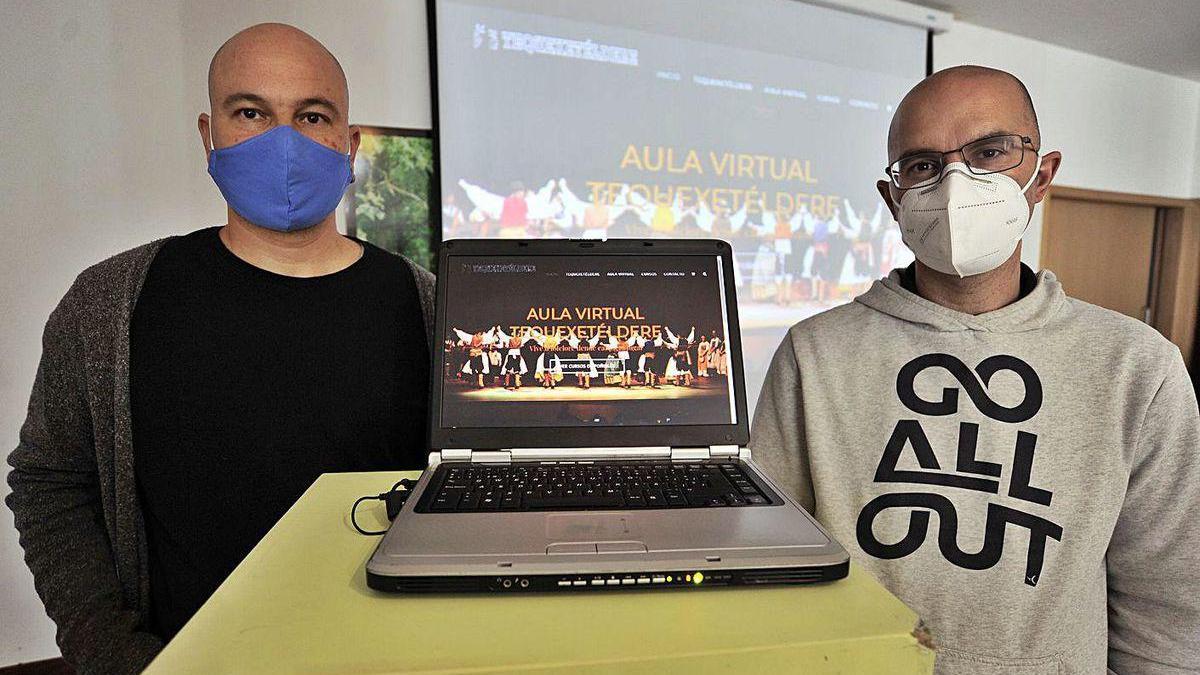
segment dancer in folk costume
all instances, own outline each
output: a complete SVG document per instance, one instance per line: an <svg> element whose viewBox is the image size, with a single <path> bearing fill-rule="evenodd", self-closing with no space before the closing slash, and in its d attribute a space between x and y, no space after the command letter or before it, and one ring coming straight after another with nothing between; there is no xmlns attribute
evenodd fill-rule
<svg viewBox="0 0 1200 675"><path fill-rule="evenodd" d="M469 358L468 353L468 346L463 344L461 340L447 338L444 342L444 350L446 354L446 373L451 374L455 377L461 377L463 373L463 366L465 366Z"/></svg>
<svg viewBox="0 0 1200 675"><path fill-rule="evenodd" d="M655 384L656 375L655 371L656 365L656 344L661 338L657 338L648 341L640 358L639 367L644 374L645 379L644 382L651 388L658 388Z"/></svg>
<svg viewBox="0 0 1200 675"><path fill-rule="evenodd" d="M607 385L616 384L621 382L623 378L622 369L622 365L617 352L613 351L615 347L610 346L606 343L604 346L607 350L602 367L602 371L604 376L603 383Z"/></svg>
<svg viewBox="0 0 1200 675"><path fill-rule="evenodd" d="M697 378L708 378L710 342L705 339L701 339L697 346Z"/></svg>
<svg viewBox="0 0 1200 675"><path fill-rule="evenodd" d="M541 352L541 341L545 336L541 333L540 329L533 328L522 336L522 342L520 348L522 359L527 365L532 365L536 367L536 364ZM524 376L517 376L517 379L524 380L528 378L528 375ZM536 375L534 378L536 382Z"/></svg>
<svg viewBox="0 0 1200 675"><path fill-rule="evenodd" d="M666 337L662 338L662 343L660 347L661 368L661 372L658 380L664 383L671 379L673 384L678 384L677 377L677 368L675 362L675 353L679 344L679 338L673 334L669 327L664 327Z"/></svg>
<svg viewBox="0 0 1200 675"><path fill-rule="evenodd" d="M527 365L523 357L521 348L525 340L520 335L516 334L510 336L497 328L497 336L504 347L505 353L500 372L503 376L505 389L518 390L521 386L521 378L528 370Z"/></svg>
<svg viewBox="0 0 1200 675"><path fill-rule="evenodd" d="M649 349L651 357L647 374L648 382L652 388L660 388L661 384L665 379L668 366L674 349L660 335L653 340Z"/></svg>
<svg viewBox="0 0 1200 675"><path fill-rule="evenodd" d="M485 333L481 332L470 334L455 328L455 333L463 344L468 347L468 359L461 372L475 376L477 389L485 387L484 376L490 372L490 364L486 349L495 339L494 328Z"/></svg>
<svg viewBox="0 0 1200 675"><path fill-rule="evenodd" d="M610 336L608 343L609 349L615 352L619 363L621 377L620 379L622 388L630 388L632 380L632 370L635 365L632 361L630 354L630 343L628 339L624 338L618 339Z"/></svg>
<svg viewBox="0 0 1200 675"><path fill-rule="evenodd" d="M539 356L535 371L535 377L542 382L543 388L555 388L558 381L562 380L562 366L560 358L556 351L560 341L559 337L555 335L543 336L540 343L544 352Z"/></svg>
<svg viewBox="0 0 1200 675"><path fill-rule="evenodd" d="M642 384L647 384L649 380L647 369L647 353L646 346L650 342L643 336L639 334L634 336L630 339L631 359L632 363L637 364L631 375L631 384L637 384L637 377L640 377Z"/></svg>
<svg viewBox="0 0 1200 675"><path fill-rule="evenodd" d="M494 382L498 384L501 378L500 372L503 359L502 350L505 344L501 342L498 336L490 343L486 344L485 348L485 352L488 358L490 369ZM498 326L492 330L500 330Z"/></svg>
<svg viewBox="0 0 1200 675"><path fill-rule="evenodd" d="M690 386L696 382L697 376L698 352L698 342L694 339L695 333L695 328L693 327L689 338L686 342L686 349L689 366L688 380ZM703 343L703 337L699 340Z"/></svg>
<svg viewBox="0 0 1200 675"><path fill-rule="evenodd" d="M692 368L693 364L690 349L690 343L695 339L695 328L693 327L687 338L681 339L674 335L668 327L665 329L670 343L674 349L666 374L667 378L674 378L677 386L682 379L683 386L691 386L693 375Z"/></svg>
<svg viewBox="0 0 1200 675"><path fill-rule="evenodd" d="M647 362L652 358L652 354L649 349L644 349L639 353L633 354L636 365L634 376L632 381L634 385L638 384L638 379L640 376L642 384L649 384L651 376L650 371L652 364Z"/></svg>
<svg viewBox="0 0 1200 675"><path fill-rule="evenodd" d="M581 340L573 334L566 340L572 349L577 350L576 358L580 362L579 369L574 373L581 388L590 389L592 379L598 376L598 371L591 352L595 349L599 339L599 334L586 341Z"/></svg>
<svg viewBox="0 0 1200 675"><path fill-rule="evenodd" d="M727 372L726 349L726 343L720 338L715 336L709 341L712 345L710 352L710 367L715 370L718 376L725 376Z"/></svg>

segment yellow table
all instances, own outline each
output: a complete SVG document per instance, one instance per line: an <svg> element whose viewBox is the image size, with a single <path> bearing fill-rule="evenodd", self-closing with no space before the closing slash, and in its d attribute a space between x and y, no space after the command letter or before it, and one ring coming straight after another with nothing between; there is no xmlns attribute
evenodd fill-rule
<svg viewBox="0 0 1200 675"><path fill-rule="evenodd" d="M852 566L848 579L817 586L541 594L520 597L479 595L389 596L366 588L364 565L380 538L358 535L349 524L348 511L355 497L383 492L397 480L415 473L323 474L273 528L151 665L147 673L380 673L391 672L750 673L929 673L934 656L912 638L916 615L869 576ZM367 529L384 526L383 502L371 501L359 508L359 522Z"/></svg>

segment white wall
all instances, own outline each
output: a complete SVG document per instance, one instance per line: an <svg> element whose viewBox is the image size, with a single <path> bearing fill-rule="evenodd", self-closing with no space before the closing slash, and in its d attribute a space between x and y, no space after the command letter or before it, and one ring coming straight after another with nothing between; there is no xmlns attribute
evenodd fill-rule
<svg viewBox="0 0 1200 675"><path fill-rule="evenodd" d="M0 234L0 457L14 446L40 351L39 338L46 316L80 269L113 253L166 234L183 232L221 222L225 210L206 172L195 126L196 115L207 106L204 77L210 54L234 31L258 21L288 21L312 33L341 58L351 85L351 119L366 124L426 128L430 120L423 0L329 2L136 0L99 2L59 1L0 5L0 41L6 52L0 72L0 203L4 208ZM1200 197L1199 84L960 23L935 41L936 67L978 62L1011 70L1026 80L1039 108L1045 142L1065 152L1061 183L1106 190ZM46 618L20 554L10 512L0 508L0 666L55 656L52 625ZM1035 262L1038 231L1028 237Z"/></svg>
<svg viewBox="0 0 1200 675"><path fill-rule="evenodd" d="M1200 197L1200 83L1159 73L1005 33L958 22L948 32L934 37L934 70L962 64L977 64L1011 71L1025 82L1037 108L1044 150L1060 149L1064 158L1055 184L1101 190L1184 198ZM1041 211L1039 207L1023 243L1023 259L1036 268L1039 255L1041 232Z"/></svg>
<svg viewBox="0 0 1200 675"><path fill-rule="evenodd" d="M180 2L103 3L30 2L0 10L0 41L5 51L0 83L4 111L0 116L0 203L2 207L0 261L0 456L14 448L40 351L40 331L49 312L80 270L105 256L153 238L194 227L200 194L179 177L193 175L202 160L193 147L194 130L183 97ZM22 559L10 511L2 507L0 517L0 666L56 655L52 630ZM8 476L7 462L0 475Z"/></svg>

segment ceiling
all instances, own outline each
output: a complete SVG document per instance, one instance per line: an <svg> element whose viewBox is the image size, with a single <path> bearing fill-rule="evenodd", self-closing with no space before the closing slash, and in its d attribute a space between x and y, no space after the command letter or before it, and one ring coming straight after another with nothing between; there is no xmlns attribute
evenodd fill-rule
<svg viewBox="0 0 1200 675"><path fill-rule="evenodd" d="M1070 48L1153 70L1200 81L1200 0L909 0L915 4L951 12L957 20Z"/></svg>

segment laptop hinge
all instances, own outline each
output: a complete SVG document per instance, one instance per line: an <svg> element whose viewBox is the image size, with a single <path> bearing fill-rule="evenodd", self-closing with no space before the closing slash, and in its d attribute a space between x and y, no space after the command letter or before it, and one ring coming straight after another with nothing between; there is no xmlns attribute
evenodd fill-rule
<svg viewBox="0 0 1200 675"><path fill-rule="evenodd" d="M739 447L736 445L713 445L706 447L683 447L671 449L671 458L674 460L703 460L715 457L734 457L739 455Z"/></svg>
<svg viewBox="0 0 1200 675"><path fill-rule="evenodd" d="M507 451L486 451L478 450L471 453L470 461L473 463L511 463L511 454Z"/></svg>
<svg viewBox="0 0 1200 675"><path fill-rule="evenodd" d="M470 461L472 457L472 449L442 449L440 452L440 457L442 461L448 461L452 460L463 461Z"/></svg>
<svg viewBox="0 0 1200 675"><path fill-rule="evenodd" d="M739 456L739 446L735 445L714 445L710 447L710 454L715 457L724 456Z"/></svg>
<svg viewBox="0 0 1200 675"><path fill-rule="evenodd" d="M443 449L441 452L441 461L467 461L477 463L507 463L511 462L511 454L507 451L489 451L465 449Z"/></svg>
<svg viewBox="0 0 1200 675"><path fill-rule="evenodd" d="M702 460L709 459L711 455L710 447L682 447L671 449L671 460Z"/></svg>

